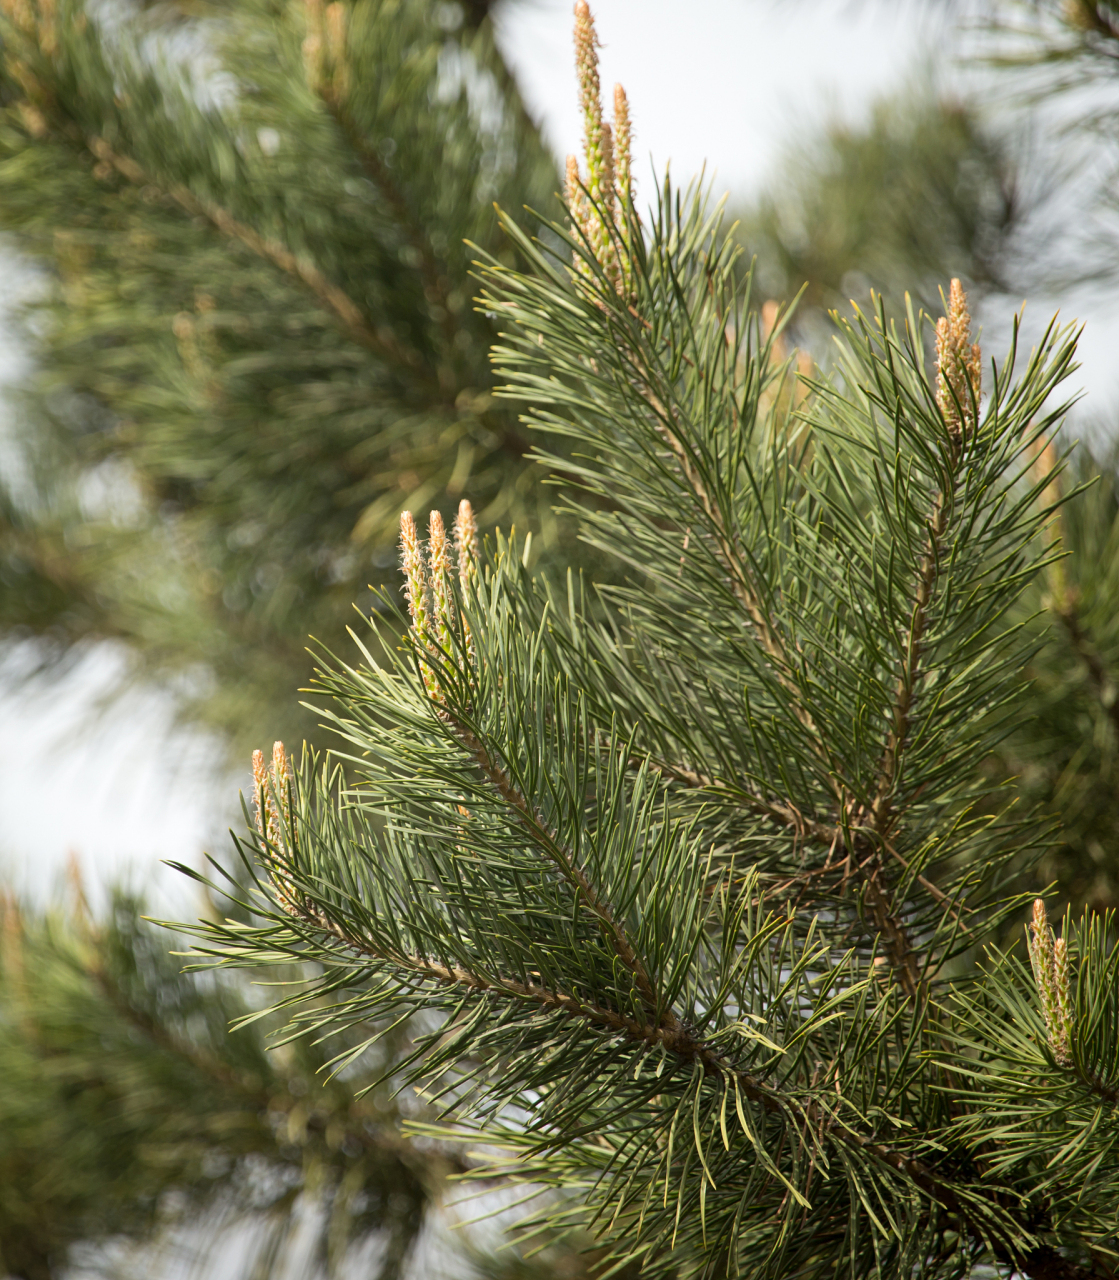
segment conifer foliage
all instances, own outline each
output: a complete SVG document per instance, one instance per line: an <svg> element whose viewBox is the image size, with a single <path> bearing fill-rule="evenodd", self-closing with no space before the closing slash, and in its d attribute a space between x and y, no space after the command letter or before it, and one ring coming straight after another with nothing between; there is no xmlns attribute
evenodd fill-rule
<svg viewBox="0 0 1119 1280"><path fill-rule="evenodd" d="M240 844L248 886L237 919L194 929L201 964L313 964L316 978L286 1004L294 1033L334 1035L364 1019L411 1019L415 1052L401 1072L444 1108L444 1128L480 1144L472 1173L552 1191L522 1228L590 1226L616 1266L639 1263L648 1276L953 1277L985 1261L1043 1280L1115 1275L1119 1166L1115 1152L1119 1035L1112 922L1063 923L1056 937L1039 903L1025 951L983 949L1024 904L1007 875L1035 837L977 770L1019 712L1029 640L1012 610L1052 554L1053 468L1037 463L1063 414L1058 394L1073 360L1073 333L1051 326L1036 350L983 360L956 280L935 326L920 313L854 315L834 371L795 396L754 311L717 211L665 181L645 216L618 177L627 164L601 117L590 12L576 6L586 133L585 172L568 164L569 221L535 240L505 221L530 270L483 260L484 302L502 330L493 358L539 439L559 442L582 536L618 569L605 587L533 578L523 546L502 536L477 553L469 506L459 510L457 563L437 512L425 547L410 513L401 520L407 614L402 648L370 642L356 666L326 660L319 688L343 744L332 756L258 763L257 820ZM364 1046L340 1043L338 1066Z"/></svg>
<svg viewBox="0 0 1119 1280"><path fill-rule="evenodd" d="M554 208L559 179L495 46L484 6L409 0L290 4L267 0L171 7L88 6L81 0L3 0L0 15L0 227L44 267L36 354L44 367L20 432L35 474L34 501L17 502L6 490L0 515L0 605L5 623L63 639L119 637L161 675L205 662L217 681L195 709L224 730L244 731L307 677L306 635L341 636L357 592L384 577L400 506L426 507L438 494L468 495L488 521L533 518L546 535L553 526L548 502L537 506L513 415L494 401L487 355L494 331L473 305L467 243L507 253L492 206ZM90 484L125 502L90 503Z"/></svg>
<svg viewBox="0 0 1119 1280"><path fill-rule="evenodd" d="M3 1080L0 1138L0 1268L21 1280L45 1280L82 1261L73 1247L111 1243L126 1260L125 1242L147 1243L150 1253L137 1259L148 1275L165 1268L158 1251L176 1228L196 1227L179 1240L177 1273L208 1274L237 1246L246 1274L265 1277L281 1272L298 1237L315 1275L343 1274L357 1247L377 1244L365 1274L389 1280L401 1275L441 1181L457 1164L453 1153L418 1149L398 1136L395 1107L385 1088L357 1096L402 1047L392 1036L364 1064L364 1075L323 1085L324 1050L306 1041L270 1052L266 1034L276 1023L230 1036L229 1023L254 1015L243 986L182 973L162 934L143 922L138 902L119 894L104 923L95 923L83 909L39 915L0 900L0 1064ZM112 1251L100 1263L111 1271Z"/></svg>

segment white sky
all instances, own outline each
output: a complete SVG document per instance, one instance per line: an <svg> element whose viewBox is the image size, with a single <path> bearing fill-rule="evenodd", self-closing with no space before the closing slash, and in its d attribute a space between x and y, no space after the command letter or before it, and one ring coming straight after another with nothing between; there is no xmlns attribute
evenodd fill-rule
<svg viewBox="0 0 1119 1280"><path fill-rule="evenodd" d="M643 178L652 154L659 172L670 159L677 181L687 180L707 162L716 172L718 188L747 194L758 190L789 135L834 113L857 121L877 95L902 86L938 25L926 4L876 0L625 0L594 0L592 7L601 44L600 71L604 99L610 103L615 81L625 86L635 130L635 172ZM559 156L582 151L574 75L571 0L520 0L499 13L499 37L529 106Z"/></svg>
<svg viewBox="0 0 1119 1280"><path fill-rule="evenodd" d="M942 41L927 4L866 0L595 0L602 51L602 81L608 95L616 79L625 83L635 124L638 155L671 162L678 181L689 178L707 161L718 185L746 198L759 192L787 140L838 115L857 123L876 96L919 76L921 58ZM173 732L167 697L135 694L92 720L97 698L112 687L121 657L106 648L89 654L72 675L14 691L0 668L0 879L40 894L57 882L68 855L74 851L94 882L138 877L165 896L187 893L181 879L156 864L162 857L197 863L203 846L224 855L229 848L224 826L238 820L236 789L248 779L217 780L205 763L214 754L205 740ZM571 43L571 0L520 0L501 15L500 37L529 101L558 154L580 150ZM1085 337L1085 383L1097 404L1113 397L1119 385L1119 365L1113 358L1119 327L1093 320ZM18 366L7 367L0 331L0 382Z"/></svg>

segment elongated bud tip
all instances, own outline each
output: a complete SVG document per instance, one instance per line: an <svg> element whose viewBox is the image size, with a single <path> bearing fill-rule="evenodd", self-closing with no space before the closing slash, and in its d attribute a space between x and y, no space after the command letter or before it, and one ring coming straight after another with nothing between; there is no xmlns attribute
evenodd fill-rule
<svg viewBox="0 0 1119 1280"><path fill-rule="evenodd" d="M335 0L325 8L325 24L330 55L335 59L343 57L345 46L346 16L345 6L339 0Z"/></svg>
<svg viewBox="0 0 1119 1280"><path fill-rule="evenodd" d="M579 181L578 161L573 154L567 154L565 170L565 196L569 206L573 203L578 193Z"/></svg>
<svg viewBox="0 0 1119 1280"><path fill-rule="evenodd" d="M434 614L440 645L446 648L450 643L453 614L452 598L449 587L449 576L451 568L450 547L441 513L434 509L430 514L428 552Z"/></svg>
<svg viewBox="0 0 1119 1280"><path fill-rule="evenodd" d="M410 511L403 511L400 518L400 542L402 561L402 567L406 575L410 575L419 560L419 546L418 535L415 521Z"/></svg>
<svg viewBox="0 0 1119 1280"><path fill-rule="evenodd" d="M574 9L574 40L576 56L576 67L579 80L581 103L584 112L593 115L598 123L601 119L601 108L597 53L598 41L591 12L586 0L578 0Z"/></svg>
<svg viewBox="0 0 1119 1280"><path fill-rule="evenodd" d="M1066 938L1056 938L1053 945L1055 970L1058 976L1067 971L1068 957Z"/></svg>
<svg viewBox="0 0 1119 1280"><path fill-rule="evenodd" d="M273 748L273 775L277 785L286 779L291 779L293 775L290 761L282 741L275 741Z"/></svg>
<svg viewBox="0 0 1119 1280"><path fill-rule="evenodd" d="M467 499L461 499L454 526L455 545L460 558L464 555L475 560L479 553L477 525L472 505Z"/></svg>
<svg viewBox="0 0 1119 1280"><path fill-rule="evenodd" d="M426 572L415 522L411 512L403 511L400 518L401 538L402 570L405 581L405 592L415 635L423 643L426 638L425 632L427 611L426 596Z"/></svg>
<svg viewBox="0 0 1119 1280"><path fill-rule="evenodd" d="M982 357L979 345L971 343L971 321L966 294L959 279L953 278L950 284L946 315L936 325L937 402L951 434L958 438L965 419L974 425L981 393Z"/></svg>
<svg viewBox="0 0 1119 1280"><path fill-rule="evenodd" d="M432 510L429 516L429 539L433 542L437 541L441 542L445 540L445 528L443 519L441 513L437 510Z"/></svg>
<svg viewBox="0 0 1119 1280"><path fill-rule="evenodd" d="M439 591L444 590L445 576L450 568L449 544L442 515L438 510L432 510L429 519L429 532L428 553L433 589Z"/></svg>
<svg viewBox="0 0 1119 1280"><path fill-rule="evenodd" d="M632 131L627 97L622 84L614 84L614 135L615 173L617 193L623 204L632 197L631 151Z"/></svg>
<svg viewBox="0 0 1119 1280"><path fill-rule="evenodd" d="M454 535L461 587L464 595L478 571L479 547L476 518L470 502L464 498L460 502L454 526Z"/></svg>
<svg viewBox="0 0 1119 1280"><path fill-rule="evenodd" d="M252 756L253 790L253 810L258 832L263 839L265 833L265 817L262 805L266 805L267 773L263 752L258 749L253 751Z"/></svg>
<svg viewBox="0 0 1119 1280"><path fill-rule="evenodd" d="M410 589L417 574L422 575L422 559L420 554L418 534L415 521L410 511L403 511L400 518L400 542L402 561L402 568L406 578L407 585Z"/></svg>

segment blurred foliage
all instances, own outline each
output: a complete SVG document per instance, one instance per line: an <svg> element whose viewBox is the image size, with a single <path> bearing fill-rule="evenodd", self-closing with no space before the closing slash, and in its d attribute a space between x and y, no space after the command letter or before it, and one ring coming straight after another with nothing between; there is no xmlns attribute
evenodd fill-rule
<svg viewBox="0 0 1119 1280"><path fill-rule="evenodd" d="M1072 455L1062 483L1072 495L1052 528L1053 544L1065 553L1032 588L1022 620L1036 635L1037 651L1030 665L1032 699L1029 720L1002 748L994 767L1006 778L1015 779L1023 802L1055 820L1053 841L1037 872L1038 887L1055 881L1063 900L1101 912L1119 904L1119 653L1119 478L1113 457L1099 462L1083 447Z"/></svg>
<svg viewBox="0 0 1119 1280"><path fill-rule="evenodd" d="M146 1252L121 1255L126 1264L151 1267L162 1244L190 1229L185 1259L188 1273L203 1275L226 1262L234 1240L246 1251L241 1271L260 1280L290 1268L293 1247L309 1260L307 1278L358 1274L370 1280L391 1280L406 1273L411 1252L453 1177L470 1173L459 1149L402 1139L391 1068L411 1047L406 1030L395 1028L334 1075L334 1062L368 1040L373 1028L358 1022L326 1045L303 1038L278 1046L272 1038L284 1019L256 1013L268 997L235 978L183 972L165 931L145 922L136 899L118 893L103 923L92 920L76 879L77 901L51 912L24 911L8 896L0 904L0 1274L43 1280L63 1272L73 1246L139 1244ZM575 1246L545 1248L532 1260L513 1250L491 1253L464 1234L456 1274L503 1280L581 1280L595 1260ZM275 967L254 976L259 983L302 985L294 971ZM422 1119L423 1104L409 1091L408 1112ZM448 1192L457 1201L469 1188L460 1183Z"/></svg>
<svg viewBox="0 0 1119 1280"><path fill-rule="evenodd" d="M474 27L458 5L417 0L364 0L351 6L244 0L182 11L98 9L95 21L77 0L35 5L9 0L0 77L0 227L47 269L46 298L34 304L40 374L24 403L24 439L37 479L37 500L0 510L0 619L61 641L108 636L124 639L155 673L205 662L216 678L196 712L242 743L262 731L297 733L294 691L308 678L307 633L337 643L368 583L389 577L398 512L470 497L485 522L531 521L547 542L557 535L549 504L540 497L513 414L492 399L488 352L494 329L472 304L471 244L505 255L492 205L550 207L556 173L497 53L488 20Z"/></svg>
<svg viewBox="0 0 1119 1280"><path fill-rule="evenodd" d="M985 126L975 106L935 95L928 87L877 101L865 127L836 124L788 149L777 177L764 197L740 213L740 240L758 257L758 284L774 298L791 299L803 287L804 293L795 325L821 334L825 312L848 309L851 299L866 307L872 289L884 296L891 307L903 311L906 291L932 314L940 311L939 291L953 275L965 280L973 295L1009 288L1021 259L1021 242L1037 209L1036 197L1025 197L1021 161L1010 139Z"/></svg>
<svg viewBox="0 0 1119 1280"><path fill-rule="evenodd" d="M432 1147L422 1152L399 1139L387 1086L362 1094L401 1045L392 1035L345 1075L326 1078L327 1054L307 1041L269 1049L267 1019L230 1035L230 1023L251 1013L242 985L182 973L165 934L142 922L135 901L118 896L104 926L93 924L84 910L25 914L10 900L4 901L0 973L0 1271L29 1280L46 1280L65 1263L70 1245L125 1237L147 1239L184 1222L206 1222L209 1238L236 1223L257 1229L255 1258L245 1274L264 1274L297 1228L292 1206L302 1196L322 1209L313 1255L322 1274L334 1274L356 1243L375 1235L379 1245L369 1276L396 1277L424 1221L425 1208L455 1161Z"/></svg>

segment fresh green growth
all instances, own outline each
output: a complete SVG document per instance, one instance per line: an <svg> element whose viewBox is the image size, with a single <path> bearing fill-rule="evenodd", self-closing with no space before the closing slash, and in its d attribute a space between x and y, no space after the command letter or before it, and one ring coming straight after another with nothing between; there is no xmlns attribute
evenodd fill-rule
<svg viewBox="0 0 1119 1280"><path fill-rule="evenodd" d="M882 309L846 324L837 367L789 412L789 367L774 361L716 212L665 182L646 221L582 188L571 231L555 223L537 243L508 223L531 272L483 263L485 301L503 328L495 358L529 425L570 444L578 483L569 500L586 539L628 577L596 592L531 577L521 545L501 537L456 587L440 520L425 549L407 512L401 524L410 611L403 647L366 648L357 666L328 661L319 684L344 747L260 777L259 824L239 844L249 885L238 920L194 929L200 964L310 964L318 978L285 1005L294 1031L315 1037L346 1032L361 1020L413 1019L416 1050L404 1073L445 1110L443 1128L477 1143L474 1174L552 1192L522 1232L590 1225L613 1266L639 1263L648 1276L950 1277L986 1262L1044 1280L1108 1275L1117 1255L1115 947L1107 923L1035 935L1041 989L1023 955L979 951L1025 904L1008 875L1036 838L1037 825L985 783L980 766L1020 714L1030 639L1010 612L1053 555L1054 467L1044 464L1074 352L1074 333L1051 326L1036 350L982 363L958 280L935 327L912 310L896 325ZM338 1068L365 1046L339 1044Z"/></svg>

